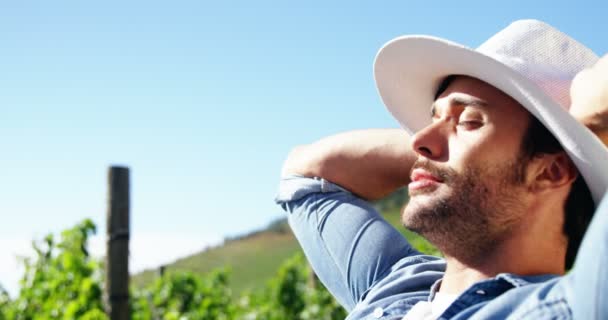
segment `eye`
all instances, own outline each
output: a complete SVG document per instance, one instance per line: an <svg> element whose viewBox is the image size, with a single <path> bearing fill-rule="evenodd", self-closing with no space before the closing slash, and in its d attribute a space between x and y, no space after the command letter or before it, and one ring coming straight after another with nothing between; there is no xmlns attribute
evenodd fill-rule
<svg viewBox="0 0 608 320"><path fill-rule="evenodd" d="M483 124L483 122L479 120L462 120L457 123L457 126L466 130L473 130L478 128L482 126Z"/></svg>
<svg viewBox="0 0 608 320"><path fill-rule="evenodd" d="M457 127L461 129L468 130L472 130L477 129L484 125L484 117L478 110L471 108L465 108L462 113L459 114L458 117Z"/></svg>

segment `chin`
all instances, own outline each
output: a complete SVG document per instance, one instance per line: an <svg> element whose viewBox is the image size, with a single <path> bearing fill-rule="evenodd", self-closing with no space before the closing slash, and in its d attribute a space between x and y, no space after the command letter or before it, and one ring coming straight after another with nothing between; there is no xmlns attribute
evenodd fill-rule
<svg viewBox="0 0 608 320"><path fill-rule="evenodd" d="M421 212L425 211L434 210L443 203L450 200L452 196L451 192L449 190L441 189L431 191L423 192L417 192L410 195L408 202L402 211L402 215L409 214L416 214L416 212Z"/></svg>
<svg viewBox="0 0 608 320"><path fill-rule="evenodd" d="M403 226L411 230L416 232L421 231L419 226L420 222L429 219L436 219L433 215L434 210L437 206L440 201L436 199L430 199L430 197L426 195L422 196L418 195L419 196L412 197L407 204L402 210L401 215L401 222Z"/></svg>
<svg viewBox="0 0 608 320"><path fill-rule="evenodd" d="M452 189L441 188L431 192L417 193L411 196L408 202L401 212L401 222L404 227L410 230L423 235L429 232L434 232L440 230L445 230L450 228L451 222L457 214L453 209L461 207L454 204L458 203L456 194L451 193Z"/></svg>

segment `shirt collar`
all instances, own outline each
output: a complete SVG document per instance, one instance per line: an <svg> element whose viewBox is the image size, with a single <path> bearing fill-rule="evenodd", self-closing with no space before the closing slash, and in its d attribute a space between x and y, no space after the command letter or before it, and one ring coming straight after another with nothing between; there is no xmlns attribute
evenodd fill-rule
<svg viewBox="0 0 608 320"><path fill-rule="evenodd" d="M540 283L545 282L549 280L559 276L554 274L548 274L532 276L522 276L514 274L508 273L500 273L496 277L480 281L481 282L485 282L501 280L506 282L516 288L525 286L531 284ZM442 279L438 279L431 287L430 292L428 299L429 302L433 301L437 292L438 292L441 285Z"/></svg>
<svg viewBox="0 0 608 320"><path fill-rule="evenodd" d="M526 285L540 283L545 282L554 278L558 277L559 275L552 274L548 274L531 276L522 276L514 274L506 273L496 275L495 279L501 279L509 283L515 287L521 287Z"/></svg>

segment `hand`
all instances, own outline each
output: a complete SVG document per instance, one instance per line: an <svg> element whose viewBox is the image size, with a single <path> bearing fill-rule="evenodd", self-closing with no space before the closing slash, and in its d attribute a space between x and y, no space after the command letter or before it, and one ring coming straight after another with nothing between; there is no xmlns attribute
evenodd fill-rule
<svg viewBox="0 0 608 320"><path fill-rule="evenodd" d="M590 129L608 146L608 55L605 55L592 67L579 72L574 79L572 83L570 92L572 104L569 112L580 122Z"/></svg>

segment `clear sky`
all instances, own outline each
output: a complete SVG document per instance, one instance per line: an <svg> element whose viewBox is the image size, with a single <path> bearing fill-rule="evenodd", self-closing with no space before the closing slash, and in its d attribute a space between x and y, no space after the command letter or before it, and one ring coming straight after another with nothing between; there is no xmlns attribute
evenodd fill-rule
<svg viewBox="0 0 608 320"><path fill-rule="evenodd" d="M290 148L340 131L374 127L397 127L377 96L372 74L373 58L383 43L401 34L432 34L475 47L514 20L524 18L542 19L577 39L601 55L608 53L608 4L604 1L328 1L13 1L0 4L0 214L0 283L14 292L19 275L14 254L24 254L31 240L71 226L86 217L94 219L102 235L105 228L106 175L109 164L128 165L132 171L132 271L154 266L198 250L227 236L262 227L283 214L273 201L281 164ZM95 238L95 252L103 252L103 240Z"/></svg>

